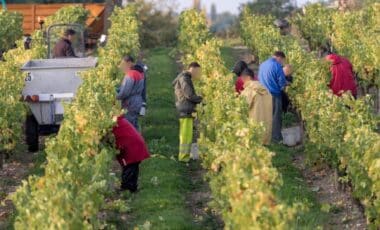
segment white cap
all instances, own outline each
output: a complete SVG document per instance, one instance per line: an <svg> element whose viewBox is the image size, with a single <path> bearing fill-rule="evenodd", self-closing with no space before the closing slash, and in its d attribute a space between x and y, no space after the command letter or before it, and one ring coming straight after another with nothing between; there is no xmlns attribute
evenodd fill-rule
<svg viewBox="0 0 380 230"><path fill-rule="evenodd" d="M106 41L107 39L107 35L103 34L102 34L99 40L101 43L107 42Z"/></svg>

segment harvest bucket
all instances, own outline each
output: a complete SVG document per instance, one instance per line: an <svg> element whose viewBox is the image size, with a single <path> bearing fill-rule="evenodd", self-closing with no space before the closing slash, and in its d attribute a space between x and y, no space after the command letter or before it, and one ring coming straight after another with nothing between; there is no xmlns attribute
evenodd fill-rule
<svg viewBox="0 0 380 230"><path fill-rule="evenodd" d="M296 145L302 141L301 128L300 126L293 126L295 127L286 128L282 130L283 140L284 144L290 147L296 146Z"/></svg>

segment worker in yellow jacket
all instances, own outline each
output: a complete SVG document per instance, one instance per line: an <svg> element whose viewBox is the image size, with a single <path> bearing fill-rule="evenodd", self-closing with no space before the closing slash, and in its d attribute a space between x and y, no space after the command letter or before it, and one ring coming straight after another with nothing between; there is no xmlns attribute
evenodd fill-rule
<svg viewBox="0 0 380 230"><path fill-rule="evenodd" d="M241 96L245 97L248 103L249 107L249 117L256 122L263 124L265 128L265 132L262 140L264 145L269 145L271 141L272 131L272 121L273 111L272 100L272 96L268 90L258 81L254 80L254 72L250 69L245 69L241 75L244 82L244 89L241 94Z"/></svg>

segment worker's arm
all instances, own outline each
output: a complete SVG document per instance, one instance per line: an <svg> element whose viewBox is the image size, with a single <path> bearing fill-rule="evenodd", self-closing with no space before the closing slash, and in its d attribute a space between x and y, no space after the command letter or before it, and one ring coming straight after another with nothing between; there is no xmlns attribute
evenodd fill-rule
<svg viewBox="0 0 380 230"><path fill-rule="evenodd" d="M243 91L241 95L245 98L249 107L249 109L253 108L254 104L254 101L257 94L257 92L252 90L247 90Z"/></svg>
<svg viewBox="0 0 380 230"><path fill-rule="evenodd" d="M119 91L117 95L117 99L120 100L124 100L129 98L131 94L133 88L134 82L134 80L129 77L125 77Z"/></svg>
<svg viewBox="0 0 380 230"><path fill-rule="evenodd" d="M278 81L277 82L280 89L284 89L287 83L285 75L283 70L280 64L279 64L277 68L277 73L278 79L277 77Z"/></svg>
<svg viewBox="0 0 380 230"><path fill-rule="evenodd" d="M75 53L72 46L71 45L67 45L66 49L65 50L65 56L68 57L77 57L75 54Z"/></svg>

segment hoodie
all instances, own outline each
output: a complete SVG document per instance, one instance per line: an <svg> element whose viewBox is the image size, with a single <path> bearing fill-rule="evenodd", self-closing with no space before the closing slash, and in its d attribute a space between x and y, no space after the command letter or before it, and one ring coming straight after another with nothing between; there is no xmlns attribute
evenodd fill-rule
<svg viewBox="0 0 380 230"><path fill-rule="evenodd" d="M143 71L141 72L138 68L134 68L136 69L129 70L124 78L119 91L117 95L117 99L121 101L121 103L122 107L130 112L139 113L143 103L142 93L144 89L144 76Z"/></svg>
<svg viewBox="0 0 380 230"><path fill-rule="evenodd" d="M140 162L150 157L148 149L143 138L139 132L123 117L125 116L119 116L117 119L117 123L113 128L113 133L115 137L116 141L116 146L120 153L117 157L118 161L122 166L126 166L126 165Z"/></svg>
<svg viewBox="0 0 380 230"><path fill-rule="evenodd" d="M329 86L335 95L340 96L345 92L346 92L350 91L354 97L355 96L357 95L357 86L356 81L354 76L353 67L349 60L345 58L335 54L331 54L327 56L326 55L326 60L330 61L331 65L330 69L332 76Z"/></svg>
<svg viewBox="0 0 380 230"><path fill-rule="evenodd" d="M249 108L249 118L258 123L262 123L265 128L265 132L263 135L262 140L263 144L267 145L271 143L272 129L272 119L273 114L272 97L271 93L258 81L250 81L244 84L244 89L241 94L246 100L248 104Z"/></svg>
<svg viewBox="0 0 380 230"><path fill-rule="evenodd" d="M191 74L187 72L183 72L173 81L173 85L175 93L176 107L180 117L183 118L192 117L192 113L195 112L196 105L202 102L202 97L201 97L196 94L194 86L192 81Z"/></svg>
<svg viewBox="0 0 380 230"><path fill-rule="evenodd" d="M286 85L286 80L284 72L282 67L280 63L274 58L270 58L261 64L259 68L259 80L261 84L269 90L272 95L277 97L281 96L281 92Z"/></svg>

